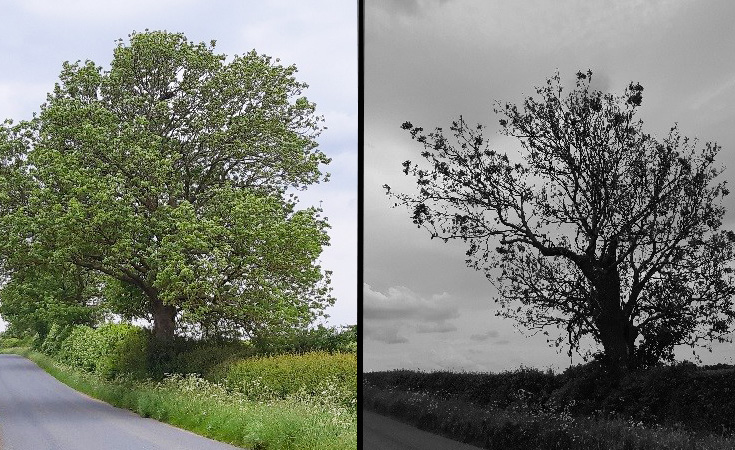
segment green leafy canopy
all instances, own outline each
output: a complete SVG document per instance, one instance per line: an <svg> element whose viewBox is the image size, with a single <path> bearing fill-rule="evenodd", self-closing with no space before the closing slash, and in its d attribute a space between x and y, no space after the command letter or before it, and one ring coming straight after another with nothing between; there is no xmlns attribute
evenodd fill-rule
<svg viewBox="0 0 735 450"><path fill-rule="evenodd" d="M296 80L296 68L252 51L229 59L214 52L214 44L192 43L182 33L148 32L130 34L128 44L119 39L108 71L90 61L64 64L59 81L34 120L3 127L3 181L8 188L2 199L4 232L17 238L3 248L6 262L22 251L40 261L61 261L105 275L109 304L128 317L155 317L163 305L173 305L176 318L247 334L262 326L310 322L335 300L330 296L329 275L317 263L322 247L329 244L327 222L316 207L297 211L297 199L290 192L327 179L319 167L331 161L316 145L324 118L315 114L315 105L301 95L307 85Z"/></svg>

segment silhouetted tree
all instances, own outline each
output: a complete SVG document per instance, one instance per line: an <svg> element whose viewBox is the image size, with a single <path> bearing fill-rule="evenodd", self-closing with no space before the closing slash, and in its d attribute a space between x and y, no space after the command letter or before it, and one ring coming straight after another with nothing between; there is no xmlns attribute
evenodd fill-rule
<svg viewBox="0 0 735 450"><path fill-rule="evenodd" d="M590 89L592 71L577 74L576 89L564 94L558 73L519 107L512 104L495 104L503 134L520 140L522 161L490 148L483 136L484 126L469 127L462 118L452 123L450 138L439 128L429 134L407 122L402 125L424 148L420 155L429 163L429 169L404 161L404 173L416 178L418 194L395 193L386 185L387 194L411 210L413 222L442 240L460 239L468 244L467 265L483 272L498 289L499 315L517 320L523 326L538 331L554 325L564 331L555 339L548 340L559 348L566 339L570 351L580 352L580 339L587 335L603 346L603 357L615 367L624 370L673 359L674 345L708 346L713 339L725 340L735 318L732 297L735 292L730 264L734 257L735 232L720 230L725 209L719 203L728 192L723 181L714 181L723 170L713 166L720 147L712 142L699 147L698 142L679 135L676 125L662 141L642 131L642 121L634 118L642 99L643 86L631 83L621 96Z"/></svg>

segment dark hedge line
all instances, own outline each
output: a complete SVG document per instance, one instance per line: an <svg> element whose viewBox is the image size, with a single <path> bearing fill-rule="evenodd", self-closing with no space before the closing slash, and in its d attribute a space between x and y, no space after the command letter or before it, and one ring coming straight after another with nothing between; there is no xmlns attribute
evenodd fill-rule
<svg viewBox="0 0 735 450"><path fill-rule="evenodd" d="M629 420L580 417L575 417L564 411L559 413L516 405L506 409L479 406L454 399L437 399L429 394L377 388L365 383L362 392L363 408L398 418L419 428L465 443L487 449L520 450L588 450L592 449L607 450L730 450L735 447L735 442L732 438L698 435L682 430L674 430L658 427L648 428Z"/></svg>
<svg viewBox="0 0 735 450"><path fill-rule="evenodd" d="M363 378L373 386L380 388L395 388L399 390L429 392L436 397L446 399L456 399L473 403L480 406L490 406L504 408L519 402L542 402L550 397L551 393L561 386L559 378L551 372L544 372L534 369L522 368L517 370L496 374L490 373L450 372L446 371L428 372L401 370L365 373Z"/></svg>
<svg viewBox="0 0 735 450"><path fill-rule="evenodd" d="M691 431L731 435L735 430L735 367L722 364L714 366L698 366L688 363L657 367L620 376L611 375L598 363L592 363L573 367L560 374L527 368L495 374L483 373L426 372L403 370L365 373L364 380L368 385L380 389L394 389L407 392L426 392L439 399L454 399L480 406L503 408L520 407L550 411L566 411L577 417L615 417L651 425L658 425Z"/></svg>

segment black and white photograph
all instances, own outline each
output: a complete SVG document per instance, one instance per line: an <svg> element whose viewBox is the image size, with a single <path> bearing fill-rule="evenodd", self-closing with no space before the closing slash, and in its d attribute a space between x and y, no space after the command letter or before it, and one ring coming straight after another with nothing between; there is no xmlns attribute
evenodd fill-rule
<svg viewBox="0 0 735 450"><path fill-rule="evenodd" d="M731 191L735 176L735 4L725 0L581 1L365 0L364 5L364 80L362 352L362 442L365 449L501 448L508 449L645 449L734 448L735 326L735 196Z"/></svg>

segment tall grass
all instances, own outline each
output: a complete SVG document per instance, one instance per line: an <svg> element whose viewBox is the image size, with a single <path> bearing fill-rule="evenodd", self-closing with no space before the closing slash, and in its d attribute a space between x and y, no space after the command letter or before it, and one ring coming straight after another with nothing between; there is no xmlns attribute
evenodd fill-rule
<svg viewBox="0 0 735 450"><path fill-rule="evenodd" d="M40 353L17 347L3 350L28 357L56 378L73 388L116 406L132 410L143 416L160 420L217 440L256 450L277 449L293 450L310 449L340 450L357 447L357 425L356 410L325 398L310 395L298 391L288 396L251 398L243 393L228 390L223 386L203 379L194 374L170 376L161 381L147 380L141 381L123 377L107 380L97 374L62 364Z"/></svg>

